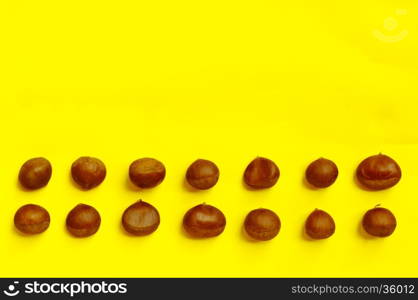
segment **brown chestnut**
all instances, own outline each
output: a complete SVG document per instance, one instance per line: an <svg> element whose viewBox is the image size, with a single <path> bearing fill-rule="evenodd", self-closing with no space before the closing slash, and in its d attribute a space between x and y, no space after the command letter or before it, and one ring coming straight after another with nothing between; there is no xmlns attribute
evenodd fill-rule
<svg viewBox="0 0 418 300"><path fill-rule="evenodd" d="M21 232L27 234L38 234L46 231L49 226L50 222L50 216L47 210L40 206L32 204L28 204L23 206L16 211L14 218L14 223L16 228Z"/></svg>
<svg viewBox="0 0 418 300"><path fill-rule="evenodd" d="M388 156L381 154L373 156L367 158L361 162L357 169L357 177L360 183L367 188L371 190L381 190L389 188L394 186L400 181L402 174L401 170L398 164L393 159Z"/></svg>
<svg viewBox="0 0 418 300"><path fill-rule="evenodd" d="M305 226L305 230L308 236L314 239L324 239L328 238L334 234L335 230L335 223L332 217L326 212L322 210L316 209L311 213L306 221Z"/></svg>
<svg viewBox="0 0 418 300"><path fill-rule="evenodd" d="M73 208L70 212L67 217L66 221L66 225L69 232L73 235L77 237L87 237L92 235L96 233L100 226L101 222L101 218L97 210L91 206L83 204L80 204Z"/></svg>
<svg viewBox="0 0 418 300"><path fill-rule="evenodd" d="M29 160L24 163L20 170L19 175L19 180L22 186L28 189L32 190L41 188L47 185L51 177L52 173L52 167L49 161L44 158L40 157L38 158L34 158Z"/></svg>
<svg viewBox="0 0 418 300"><path fill-rule="evenodd" d="M396 218L390 210L380 207L376 207L366 212L363 218L362 223L363 227L367 233L373 236L380 237L388 237L393 233L396 228L397 224Z"/></svg>
<svg viewBox="0 0 418 300"><path fill-rule="evenodd" d="M143 158L134 161L130 166L129 171L129 176L131 181L137 186L141 188L151 188L156 186L160 184L164 179L166 175L166 170L164 165L159 161L155 159L151 158Z"/></svg>
<svg viewBox="0 0 418 300"><path fill-rule="evenodd" d="M224 215L220 210L213 206L204 204L201 204L190 209L185 215L183 220L183 224L184 228L189 235L195 238L205 238L214 237L220 235L224 231L226 224L226 219Z"/></svg>
<svg viewBox="0 0 418 300"><path fill-rule="evenodd" d="M97 158L89 157L81 157L75 161L72 165L71 172L74 180L81 188L86 189L91 189L101 184L104 180L106 176L106 168L103 162Z"/></svg>
<svg viewBox="0 0 418 300"><path fill-rule="evenodd" d="M306 171L306 178L308 182L312 185L317 188L325 188L331 186L336 180L338 176L338 169L336 165L333 161L323 158L319 158L321 159L316 160L309 165Z"/></svg>
<svg viewBox="0 0 418 300"><path fill-rule="evenodd" d="M127 208L124 212L122 218L122 224L126 231L134 235L139 236L143 236L148 235L156 231L159 226L160 222L160 216L156 208L150 204L141 200L140 200Z"/></svg>
<svg viewBox="0 0 418 300"><path fill-rule="evenodd" d="M252 238L256 240L263 241L267 241L272 239L277 236L280 230L281 226L281 222L277 214L270 210L261 208L252 211L248 214L246 218L244 223L244 227L248 235Z"/></svg>
<svg viewBox="0 0 418 300"><path fill-rule="evenodd" d="M212 188L218 182L219 176L219 170L217 166L212 161L202 159L198 159L189 167L186 174L186 178L189 184L194 188L204 190Z"/></svg>
<svg viewBox="0 0 418 300"><path fill-rule="evenodd" d="M270 188L274 186L277 182L280 176L280 170L274 162L269 159L261 157L258 157L251 162L246 169L244 175L244 180L246 184L252 188L257 189L261 189Z"/></svg>

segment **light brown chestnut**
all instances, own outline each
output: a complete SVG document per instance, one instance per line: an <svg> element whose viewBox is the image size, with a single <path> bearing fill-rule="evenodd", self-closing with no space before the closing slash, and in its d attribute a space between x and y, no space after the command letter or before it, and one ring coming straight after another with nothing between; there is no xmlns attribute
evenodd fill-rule
<svg viewBox="0 0 418 300"><path fill-rule="evenodd" d="M226 219L224 215L220 210L213 206L204 204L201 204L190 209L185 215L183 221L183 226L187 233L191 236L195 238L205 238L214 237L220 235L224 231L226 224Z"/></svg>
<svg viewBox="0 0 418 300"><path fill-rule="evenodd" d="M72 166L71 170L72 176L75 182L82 188L88 190L98 186L103 182L106 176L106 168L103 162L97 158L91 157L81 157L75 161Z"/></svg>
<svg viewBox="0 0 418 300"><path fill-rule="evenodd" d="M20 170L19 175L19 181L23 187L32 190L38 189L46 186L49 182L52 175L52 167L49 161L44 158L40 157L38 158L34 158L29 160L24 163Z"/></svg>
<svg viewBox="0 0 418 300"><path fill-rule="evenodd" d="M197 189L204 190L209 189L216 185L218 181L220 173L218 167L212 161L202 159L198 159L189 167L186 174L186 178L189 184L193 187Z"/></svg>
<svg viewBox="0 0 418 300"><path fill-rule="evenodd" d="M336 228L335 223L332 217L326 212L322 210L315 209L309 216L305 224L305 230L308 236L314 239L325 239L331 237L334 233Z"/></svg>
<svg viewBox="0 0 418 300"><path fill-rule="evenodd" d="M141 188L150 188L158 186L165 178L166 174L166 170L164 165L159 161L155 159L151 158L143 158L135 161L130 165L129 172L129 176L132 183Z"/></svg>
<svg viewBox="0 0 418 300"><path fill-rule="evenodd" d="M373 236L380 237L387 237L391 235L395 231L397 224L396 218L391 211L385 208L380 207L376 207L368 211L367 211L363 218L362 225L366 232Z"/></svg>
<svg viewBox="0 0 418 300"><path fill-rule="evenodd" d="M160 222L160 217L159 213L155 207L148 203L140 200L127 208L123 214L122 218L122 222L124 229L128 232L133 235L139 236L143 236L148 235L156 231L159 226Z"/></svg>
<svg viewBox="0 0 418 300"><path fill-rule="evenodd" d="M16 211L14 218L14 223L16 228L22 233L31 235L34 234L39 234L47 230L50 224L50 216L47 210L40 206L32 204L28 204L23 206Z"/></svg>
<svg viewBox="0 0 418 300"><path fill-rule="evenodd" d="M248 235L252 238L256 240L263 241L267 241L272 239L277 236L280 230L281 226L281 222L277 214L270 210L261 208L252 211L248 214L246 218L244 223L244 227Z"/></svg>
<svg viewBox="0 0 418 300"><path fill-rule="evenodd" d="M77 237L87 237L92 235L96 233L100 226L101 222L101 218L98 212L94 207L84 204L80 204L73 208L70 212L67 217L66 222L67 228L69 232L73 235Z"/></svg>
<svg viewBox="0 0 418 300"><path fill-rule="evenodd" d="M280 172L279 169L275 163L269 159L261 157L258 157L251 162L247 167L244 174L244 180L247 185L252 188L257 189L261 189L270 188L274 186L277 182L280 176Z"/></svg>

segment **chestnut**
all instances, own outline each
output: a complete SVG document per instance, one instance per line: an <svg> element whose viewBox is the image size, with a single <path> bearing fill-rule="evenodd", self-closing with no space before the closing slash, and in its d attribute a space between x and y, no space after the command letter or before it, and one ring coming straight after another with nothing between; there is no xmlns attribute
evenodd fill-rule
<svg viewBox="0 0 418 300"><path fill-rule="evenodd" d="M362 223L364 230L369 234L376 237L387 237L391 235L395 231L397 224L396 218L391 211L385 208L380 207L376 207L368 211L367 211L363 218Z"/></svg>
<svg viewBox="0 0 418 300"><path fill-rule="evenodd" d="M248 214L246 218L244 223L244 227L248 235L252 238L256 240L263 241L267 241L272 239L277 236L280 230L281 226L281 222L277 214L270 210L261 208L252 211Z"/></svg>
<svg viewBox="0 0 418 300"><path fill-rule="evenodd" d="M309 183L313 186L317 188L325 188L331 186L336 180L338 176L338 169L336 165L333 161L323 158L319 158L321 159L316 160L309 165L306 171L306 178Z"/></svg>
<svg viewBox="0 0 418 300"><path fill-rule="evenodd" d="M401 170L398 164L393 159L388 156L381 154L369 157L362 161L358 167L356 172L358 180L362 185L371 190L381 190L389 188L394 186L400 181L402 174Z"/></svg>
<svg viewBox="0 0 418 300"><path fill-rule="evenodd" d="M212 161L202 159L198 159L193 163L189 167L186 174L186 178L189 184L193 187L197 189L204 190L209 189L216 185L218 181L219 177L219 170L217 166Z"/></svg>
<svg viewBox="0 0 418 300"><path fill-rule="evenodd" d="M277 182L280 176L280 170L274 162L269 159L261 157L258 157L251 162L247 167L244 174L244 180L247 185L252 188L257 189L261 189L270 188L274 186Z"/></svg>
<svg viewBox="0 0 418 300"><path fill-rule="evenodd" d="M80 204L73 208L70 212L67 217L66 221L66 225L69 232L73 235L77 237L87 237L92 235L96 233L100 226L101 222L101 218L98 212L94 207L84 204Z"/></svg>
<svg viewBox="0 0 418 300"><path fill-rule="evenodd" d="M160 222L160 216L156 208L150 204L141 200L140 200L127 208L124 212L122 218L122 224L125 230L131 234L138 236L143 236L148 235L156 231L159 226Z"/></svg>
<svg viewBox="0 0 418 300"><path fill-rule="evenodd" d="M141 188L151 188L156 186L160 184L164 179L166 175L166 170L164 165L159 161L155 159L151 158L143 158L134 161L130 166L129 171L129 176L131 181L137 186Z"/></svg>
<svg viewBox="0 0 418 300"><path fill-rule="evenodd" d="M25 162L22 166L19 173L19 181L23 187L32 190L41 188L47 185L52 175L52 167L50 163L47 159L40 157L36 158L33 158Z"/></svg>
<svg viewBox="0 0 418 300"><path fill-rule="evenodd" d="M324 239L328 238L334 234L335 230L335 223L332 217L326 212L322 210L316 209L309 215L306 221L305 226L305 230L308 236L313 239Z"/></svg>
<svg viewBox="0 0 418 300"><path fill-rule="evenodd" d="M214 237L220 235L224 231L226 224L226 219L224 215L220 210L213 206L205 204L201 204L190 209L185 215L183 220L183 224L184 228L189 235L195 238L205 238Z"/></svg>
<svg viewBox="0 0 418 300"><path fill-rule="evenodd" d="M87 190L95 187L101 184L104 180L106 176L106 168L103 162L97 158L91 157L81 157L75 161L72 165L71 171L74 181L82 188Z"/></svg>
<svg viewBox="0 0 418 300"><path fill-rule="evenodd" d="M16 211L14 218L14 223L16 228L22 233L31 235L35 234L39 234L47 230L49 226L50 222L50 216L47 210L42 207L38 205L30 204L23 206Z"/></svg>

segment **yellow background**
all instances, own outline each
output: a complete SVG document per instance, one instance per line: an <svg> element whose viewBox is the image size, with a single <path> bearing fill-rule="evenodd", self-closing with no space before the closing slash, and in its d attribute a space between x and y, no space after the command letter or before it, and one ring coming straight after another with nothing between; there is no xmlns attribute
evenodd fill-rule
<svg viewBox="0 0 418 300"><path fill-rule="evenodd" d="M418 183L418 95L416 87L418 80L417 1L352 1L342 4L338 1L224 1L74 1L2 1L0 5L0 124L1 128L0 185L0 276L390 276L418 276L417 243L418 215L417 187ZM398 160L405 176L397 187L383 192L370 192L360 189L353 180L354 170L362 158L382 151ZM227 228L220 237L207 240L191 240L182 232L181 221L186 210L203 202L218 206L227 216ZM162 220L160 228L150 237L134 238L124 234L119 223L123 210L140 198L159 208ZM278 237L269 243L249 242L242 233L242 223L247 212L260 206L276 210L282 221L282 229ZM277 186L268 191L250 192L242 185L242 173L249 161L258 155L269 157L279 164L282 175ZM138 191L128 183L127 170L132 160L145 156L158 158L166 164L168 174L163 184L152 190ZM97 156L107 164L108 176L100 188L87 192L81 191L70 181L69 170L71 163L81 155ZM66 232L64 225L66 213L78 203L94 205L102 215L102 226L94 237L76 240ZM36 156L46 156L53 163L53 177L48 187L36 192L24 192L17 183L17 173L23 161ZM34 237L25 237L16 232L12 222L15 211L26 203L40 204L49 210L52 221L47 233ZM398 228L389 239L372 239L361 233L359 225L364 212L378 204L391 209L398 219ZM184 173L189 164L197 158L211 159L221 168L221 177L217 186L210 191L192 192L184 183ZM340 176L335 185L326 190L314 191L303 184L305 166L320 156L332 159L339 165ZM334 216L337 226L336 234L328 240L311 242L303 237L303 222L314 208L322 208ZM407 36L394 44L375 36L376 29L386 36L396 36L407 30Z"/></svg>

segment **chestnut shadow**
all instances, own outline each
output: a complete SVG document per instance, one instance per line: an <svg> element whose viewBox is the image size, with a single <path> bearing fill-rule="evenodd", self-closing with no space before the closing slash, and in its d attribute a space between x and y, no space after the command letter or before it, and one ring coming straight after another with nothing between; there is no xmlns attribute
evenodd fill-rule
<svg viewBox="0 0 418 300"><path fill-rule="evenodd" d="M374 237L368 234L364 229L362 225L362 221L360 221L358 225L358 234L363 238L367 240L374 240L378 238L376 237Z"/></svg>
<svg viewBox="0 0 418 300"><path fill-rule="evenodd" d="M302 184L308 189L313 191L317 191L321 190L321 189L314 186L308 182L308 179L307 181L305 174L302 179Z"/></svg>

